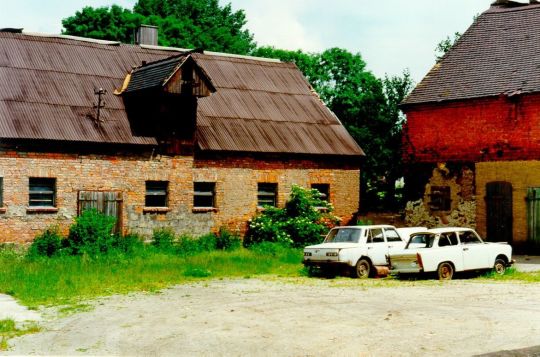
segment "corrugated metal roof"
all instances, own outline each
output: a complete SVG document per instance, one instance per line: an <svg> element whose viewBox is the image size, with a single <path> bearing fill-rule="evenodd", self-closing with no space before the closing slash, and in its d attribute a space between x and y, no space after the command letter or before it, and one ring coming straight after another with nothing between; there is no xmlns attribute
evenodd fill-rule
<svg viewBox="0 0 540 357"><path fill-rule="evenodd" d="M495 96L519 92L527 93L540 91L540 21L540 5L511 2L507 5L494 5L487 11L481 14L450 51L431 70L402 103L405 105Z"/></svg>
<svg viewBox="0 0 540 357"><path fill-rule="evenodd" d="M113 94L113 90L122 85L125 75L145 61L147 70L153 69L151 62L170 63L170 67L161 65L154 66L162 72L149 77L159 80L164 73L175 68L178 59L166 59L172 54L170 50L149 49L131 45L97 43L59 37L34 36L22 34L0 33L0 138L40 139L131 144L156 144L155 138L133 136L122 98ZM193 53L192 57L213 83L218 92L199 100L197 124L198 144L202 150L338 155L360 156L364 154L332 112L323 104L294 64L239 57ZM102 123L97 126L94 119L95 87L109 91L105 96L106 105L101 114ZM147 87L155 82L130 83L131 89Z"/></svg>

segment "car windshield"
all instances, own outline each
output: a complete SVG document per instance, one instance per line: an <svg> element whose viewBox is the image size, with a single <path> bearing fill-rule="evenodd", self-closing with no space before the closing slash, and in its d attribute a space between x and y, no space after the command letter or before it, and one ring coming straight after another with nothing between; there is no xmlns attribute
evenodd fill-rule
<svg viewBox="0 0 540 357"><path fill-rule="evenodd" d="M331 230L323 242L328 243L341 243L345 242L350 243L356 243L359 241L360 235L362 231L361 229L347 228L340 228Z"/></svg>
<svg viewBox="0 0 540 357"><path fill-rule="evenodd" d="M405 249L410 248L432 248L435 236L436 235L426 233L423 233L419 234L413 234L410 239Z"/></svg>

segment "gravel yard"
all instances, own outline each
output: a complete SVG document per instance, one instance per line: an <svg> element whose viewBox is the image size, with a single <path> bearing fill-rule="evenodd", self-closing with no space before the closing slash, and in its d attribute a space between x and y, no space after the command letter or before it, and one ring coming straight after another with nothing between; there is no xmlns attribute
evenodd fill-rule
<svg viewBox="0 0 540 357"><path fill-rule="evenodd" d="M92 302L92 310L60 318L54 310L43 311L43 332L10 340L11 350L6 354L73 355L81 354L98 355L273 355L288 356L367 355L383 356L396 355L471 355L540 345L540 284L507 283L462 279L442 283L431 280L414 282L402 281L337 279L329 280L309 278L277 279L271 280L245 279L211 281L176 286L156 294L136 294L103 298Z"/></svg>

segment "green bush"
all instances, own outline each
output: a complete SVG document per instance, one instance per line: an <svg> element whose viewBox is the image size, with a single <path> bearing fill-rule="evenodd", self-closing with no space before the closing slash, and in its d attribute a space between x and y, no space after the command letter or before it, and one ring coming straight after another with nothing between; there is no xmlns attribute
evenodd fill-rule
<svg viewBox="0 0 540 357"><path fill-rule="evenodd" d="M250 221L248 232L244 240L244 246L249 246L263 242L272 242L300 247L310 244L321 242L321 235L325 234L329 229L337 223L339 219L331 214L333 207L326 201L322 200L320 192L314 189L309 190L298 186L293 186L289 200L286 203L284 208L268 207L260 214L256 216Z"/></svg>
<svg viewBox="0 0 540 357"><path fill-rule="evenodd" d="M28 253L29 256L35 256L33 257L42 256L50 257L59 253L59 252L62 247L62 238L59 232L59 228L56 226L51 226L44 231L40 234L36 236L29 248Z"/></svg>
<svg viewBox="0 0 540 357"><path fill-rule="evenodd" d="M116 240L113 230L116 221L115 217L105 215L99 212L95 209L90 209L82 212L80 216L75 219L75 223L70 227L68 236L67 245L72 254L85 254L94 255L102 253L106 253L114 248Z"/></svg>
<svg viewBox="0 0 540 357"><path fill-rule="evenodd" d="M122 237L119 235L115 236L115 248L124 253L131 254L144 249L144 245L143 238L138 235L133 233L130 233Z"/></svg>
<svg viewBox="0 0 540 357"><path fill-rule="evenodd" d="M218 235L216 237L216 248L222 250L232 251L240 248L241 244L241 239L239 236L232 233L226 228L222 227L219 231Z"/></svg>
<svg viewBox="0 0 540 357"><path fill-rule="evenodd" d="M157 248L163 250L172 250L176 240L176 236L172 229L168 228L161 228L153 232L152 240L151 244Z"/></svg>
<svg viewBox="0 0 540 357"><path fill-rule="evenodd" d="M216 250L217 244L217 239L215 235L210 233L197 238L193 238L187 235L181 236L177 245L177 250L178 254L185 255L192 255L211 251Z"/></svg>

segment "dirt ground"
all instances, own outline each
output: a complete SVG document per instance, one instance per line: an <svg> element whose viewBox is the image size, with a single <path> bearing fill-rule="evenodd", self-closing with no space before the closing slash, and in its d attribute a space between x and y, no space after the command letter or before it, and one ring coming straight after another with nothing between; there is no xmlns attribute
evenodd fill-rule
<svg viewBox="0 0 540 357"><path fill-rule="evenodd" d="M341 355L370 356L471 355L540 345L540 284L503 283L461 279L448 282L429 281L411 282L405 281L389 282L373 280L366 282L350 279L277 279L271 280L246 279L210 281L177 286L157 294L136 294L104 298L94 301L92 310L61 318L51 310L43 312L43 332L10 340L11 350L6 354L27 355L154 355L303 356Z"/></svg>

